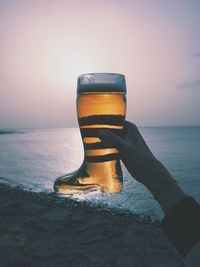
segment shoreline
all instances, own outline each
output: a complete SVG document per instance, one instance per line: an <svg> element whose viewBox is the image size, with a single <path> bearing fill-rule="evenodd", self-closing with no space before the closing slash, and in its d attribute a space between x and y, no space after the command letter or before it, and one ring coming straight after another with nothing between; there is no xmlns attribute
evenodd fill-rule
<svg viewBox="0 0 200 267"><path fill-rule="evenodd" d="M121 267L182 267L183 263L179 255L161 231L159 222L152 222L147 218L142 220L140 216L123 212L117 213L105 210L100 210L85 203L77 202L71 199L66 199L59 202L59 198L53 194L36 193L13 188L8 185L0 184L0 209L1 213L0 226L0 266L5 267L27 266L86 267L108 267L112 266Z"/></svg>
<svg viewBox="0 0 200 267"><path fill-rule="evenodd" d="M10 180L0 178L1 180L5 180L6 183L0 181L0 192L5 191L11 193L16 193L20 197L25 197L34 201L37 202L51 205L65 208L72 207L77 207L77 206L81 209L85 211L92 212L95 214L106 215L111 215L119 218L123 217L125 219L129 220L131 219L137 222L147 222L158 227L160 226L160 219L155 219L148 215L134 213L128 209L118 209L115 207L109 207L109 205L101 203L102 204L89 202L86 200L82 200L80 201L73 198L63 197L58 193L50 191L44 192L46 191L36 192L31 190L21 185L16 185L10 186Z"/></svg>

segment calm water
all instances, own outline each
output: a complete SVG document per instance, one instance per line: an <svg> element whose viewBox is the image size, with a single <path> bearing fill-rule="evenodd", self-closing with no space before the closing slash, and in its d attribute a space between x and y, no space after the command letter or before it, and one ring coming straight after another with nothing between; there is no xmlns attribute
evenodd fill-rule
<svg viewBox="0 0 200 267"><path fill-rule="evenodd" d="M40 129L36 130L28 129L20 129L15 133L0 134L0 182L15 185L21 185L28 190L39 192L44 191L51 193L53 184L55 178L75 170L81 165L83 158L83 151L81 139L78 128L70 128L66 129ZM187 193L200 200L200 127L147 127L140 130L148 144L154 153L169 169ZM72 196L79 201L87 201L93 205L103 206L105 208L111 208L126 210L143 215L148 215L154 218L161 218L162 214L161 210L148 191L140 184L132 178L122 165L124 176L124 187L122 192L111 196L98 192L93 192L86 194Z"/></svg>

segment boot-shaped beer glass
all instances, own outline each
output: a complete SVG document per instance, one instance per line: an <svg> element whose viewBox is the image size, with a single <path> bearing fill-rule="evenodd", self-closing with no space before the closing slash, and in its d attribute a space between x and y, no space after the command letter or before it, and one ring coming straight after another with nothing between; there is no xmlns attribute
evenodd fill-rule
<svg viewBox="0 0 200 267"><path fill-rule="evenodd" d="M123 138L124 132L124 128L123 124L125 119L126 107L126 87L124 75L111 73L91 73L87 74L84 74L78 77L77 90L77 110L78 120L84 148L84 160L80 168L73 172L61 177L57 178L54 184L54 190L62 194L73 194L81 192L87 192L93 190L101 190L108 193L116 193L121 191L123 183L123 179L118 150L112 146L102 143L97 134L100 129L107 129Z"/></svg>

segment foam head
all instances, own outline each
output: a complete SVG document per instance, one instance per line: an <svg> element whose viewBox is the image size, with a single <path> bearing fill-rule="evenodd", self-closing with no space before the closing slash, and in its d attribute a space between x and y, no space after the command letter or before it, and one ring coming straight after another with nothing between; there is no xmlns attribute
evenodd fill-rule
<svg viewBox="0 0 200 267"><path fill-rule="evenodd" d="M77 94L80 94L84 92L122 92L126 95L126 86L125 77L123 74L111 73L86 73L88 74L83 74L78 77L77 86Z"/></svg>

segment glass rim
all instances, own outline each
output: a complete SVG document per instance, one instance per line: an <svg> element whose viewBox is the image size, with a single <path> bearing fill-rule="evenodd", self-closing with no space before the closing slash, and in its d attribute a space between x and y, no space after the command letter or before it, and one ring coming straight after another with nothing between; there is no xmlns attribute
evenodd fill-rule
<svg viewBox="0 0 200 267"><path fill-rule="evenodd" d="M78 79L84 76L89 75L107 75L120 76L125 78L125 75L120 73L108 72L93 72L95 73L91 72L87 72L89 73L84 73L79 75L78 78Z"/></svg>

